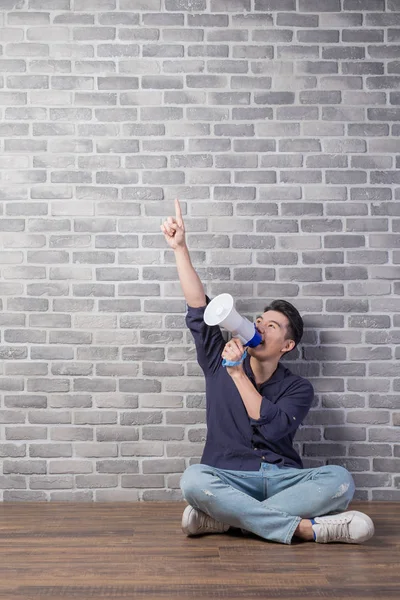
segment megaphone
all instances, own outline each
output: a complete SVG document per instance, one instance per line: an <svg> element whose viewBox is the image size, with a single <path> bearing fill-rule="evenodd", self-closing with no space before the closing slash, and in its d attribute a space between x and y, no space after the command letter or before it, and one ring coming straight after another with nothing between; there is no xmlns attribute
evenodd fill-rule
<svg viewBox="0 0 400 600"><path fill-rule="evenodd" d="M247 318L240 315L234 307L234 300L232 296L226 292L217 296L208 304L204 313L204 320L207 325L220 325L232 333L234 337L238 337L245 346L254 347L258 346L262 341L262 337L256 328L255 324L250 322Z"/></svg>

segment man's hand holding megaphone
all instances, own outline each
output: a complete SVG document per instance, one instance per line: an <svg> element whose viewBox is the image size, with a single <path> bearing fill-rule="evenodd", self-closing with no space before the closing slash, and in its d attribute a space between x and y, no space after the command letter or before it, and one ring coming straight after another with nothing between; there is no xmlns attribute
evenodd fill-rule
<svg viewBox="0 0 400 600"><path fill-rule="evenodd" d="M226 344L223 351L221 357L229 361L236 362L241 361L245 348L239 338L234 337ZM243 362L240 362L240 364L233 366L227 366L226 369L229 375L233 378L244 373L243 366Z"/></svg>

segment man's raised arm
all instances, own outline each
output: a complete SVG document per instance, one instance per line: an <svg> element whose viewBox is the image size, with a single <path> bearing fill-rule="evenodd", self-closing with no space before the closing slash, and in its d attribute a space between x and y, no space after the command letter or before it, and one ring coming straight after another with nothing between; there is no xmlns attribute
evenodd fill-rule
<svg viewBox="0 0 400 600"><path fill-rule="evenodd" d="M201 307L206 305L206 299L203 285L191 262L190 256L185 237L185 229L180 206L179 200L175 199L175 217L169 216L160 227L169 246L174 250L176 263L181 286L188 306L196 308Z"/></svg>

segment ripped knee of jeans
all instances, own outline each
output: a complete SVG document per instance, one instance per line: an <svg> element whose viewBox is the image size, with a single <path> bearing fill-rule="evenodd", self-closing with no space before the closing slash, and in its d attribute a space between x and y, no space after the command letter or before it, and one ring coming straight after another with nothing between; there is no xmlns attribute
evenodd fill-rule
<svg viewBox="0 0 400 600"><path fill-rule="evenodd" d="M341 497L346 494L350 486L350 484L348 483L345 483L341 484L336 492L332 498L337 498Z"/></svg>

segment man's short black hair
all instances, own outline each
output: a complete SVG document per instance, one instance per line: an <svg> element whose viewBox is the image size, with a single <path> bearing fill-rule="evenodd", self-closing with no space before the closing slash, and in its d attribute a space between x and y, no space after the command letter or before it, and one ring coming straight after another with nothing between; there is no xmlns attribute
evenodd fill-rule
<svg viewBox="0 0 400 600"><path fill-rule="evenodd" d="M289 302L285 300L279 299L273 301L267 306L264 308L264 312L271 310L280 312L286 316L289 322L286 339L292 339L295 343L295 347L300 342L303 334L304 324L301 316L297 309Z"/></svg>

